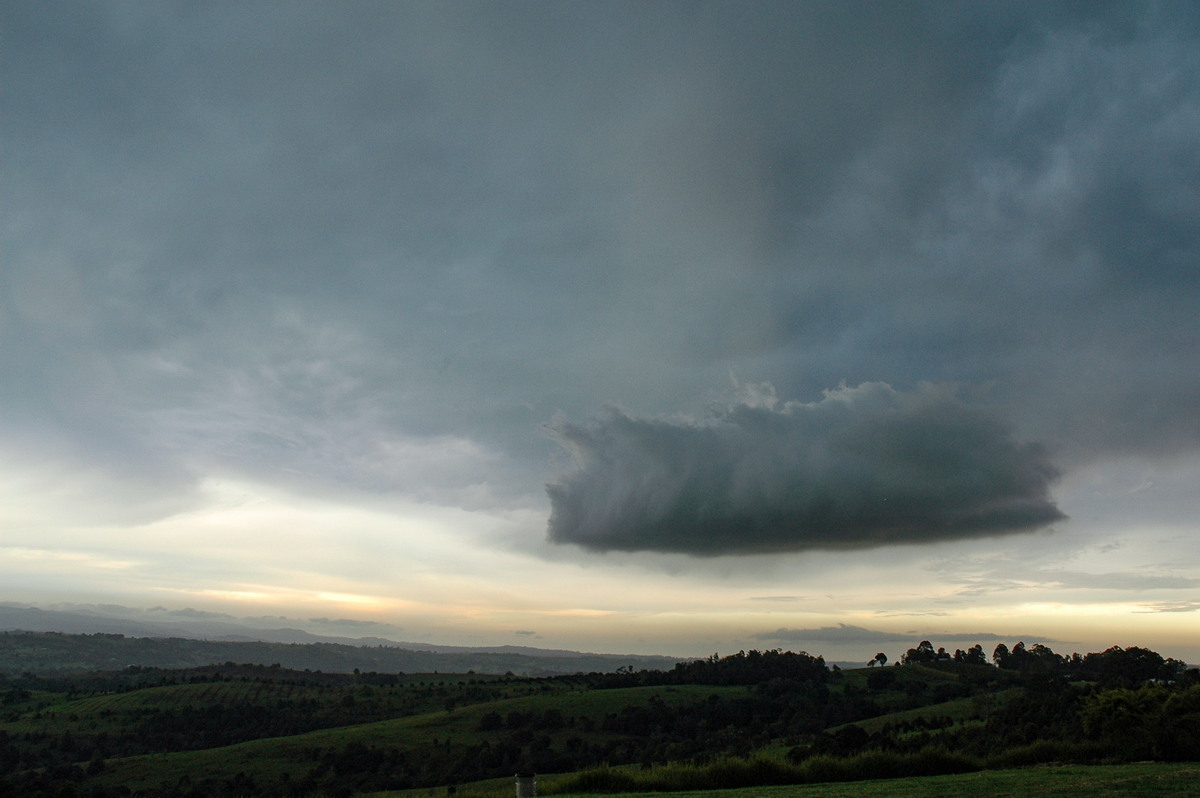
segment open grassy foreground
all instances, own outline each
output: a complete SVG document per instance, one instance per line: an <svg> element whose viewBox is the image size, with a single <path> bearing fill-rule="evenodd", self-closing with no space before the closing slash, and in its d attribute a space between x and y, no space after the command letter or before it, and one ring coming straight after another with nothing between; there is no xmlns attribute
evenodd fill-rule
<svg viewBox="0 0 1200 798"><path fill-rule="evenodd" d="M1045 766L944 776L703 791L621 793L621 798L819 798L1014 798L1074 798L1081 795L1090 798L1194 798L1200 795L1200 763L1136 763L1132 764L1085 766ZM496 798L513 795L514 787L511 778L458 789L457 798ZM442 789L373 793L370 798L431 798L447 795ZM557 795L554 776L539 780L539 795ZM575 793L576 798L592 798L613 793Z"/></svg>

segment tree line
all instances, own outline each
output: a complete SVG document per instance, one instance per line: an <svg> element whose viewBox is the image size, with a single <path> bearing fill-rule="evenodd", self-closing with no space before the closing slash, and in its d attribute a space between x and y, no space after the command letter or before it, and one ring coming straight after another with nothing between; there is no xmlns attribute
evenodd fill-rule
<svg viewBox="0 0 1200 798"><path fill-rule="evenodd" d="M1149 649L1133 646L1126 648L1113 646L1101 652L1065 655L1057 654L1048 646L1038 643L1027 648L1024 642L1017 642L1011 649L1004 643L998 643L992 654L991 661L998 668L1025 674L1057 675L1068 679L1093 682L1105 687L1132 686L1154 680L1169 682L1182 678L1188 670L1187 663L1165 657ZM944 647L935 649L929 641L921 641L916 647L908 649L901 658L900 664L919 664L954 663L984 665L988 664L983 647L977 644L966 650L958 649L951 655ZM886 656L878 653L871 663L886 664Z"/></svg>

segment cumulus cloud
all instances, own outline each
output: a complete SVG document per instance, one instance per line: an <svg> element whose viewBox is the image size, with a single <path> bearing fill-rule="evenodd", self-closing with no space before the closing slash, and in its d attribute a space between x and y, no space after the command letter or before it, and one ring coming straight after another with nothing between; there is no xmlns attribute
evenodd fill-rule
<svg viewBox="0 0 1200 798"><path fill-rule="evenodd" d="M754 392L753 399L714 409L704 418L640 418L615 409L589 423L576 424L560 418L550 426L557 439L574 457L578 467L547 486L552 505L548 539L593 550L678 552L706 556L792 550L865 548L893 544L920 543L1032 531L1064 518L1047 491L1058 473L1040 446L1016 441L1007 427L982 410L961 402L949 387L927 386L906 393L879 382L827 391L816 403L778 403L766 389Z"/></svg>

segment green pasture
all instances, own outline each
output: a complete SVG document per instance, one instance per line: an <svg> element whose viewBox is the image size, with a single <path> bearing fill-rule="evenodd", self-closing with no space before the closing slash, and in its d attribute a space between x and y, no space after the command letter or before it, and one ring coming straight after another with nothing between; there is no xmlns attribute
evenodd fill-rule
<svg viewBox="0 0 1200 798"><path fill-rule="evenodd" d="M865 781L698 791L620 793L621 798L1028 798L1033 795L1042 798L1194 798L1200 793L1200 765L1193 763L1138 763L1134 764L1084 766L1047 766L940 776ZM459 787L456 798L507 798L514 793L513 779L502 779ZM371 793L363 798L445 798L446 788ZM548 776L538 780L539 795L559 795L554 784L562 777ZM574 793L575 798L593 798L614 793Z"/></svg>
<svg viewBox="0 0 1200 798"><path fill-rule="evenodd" d="M450 706L468 705L529 696L552 697L572 688L569 684L466 674L399 674L396 685L378 685L346 675L333 684L313 682L248 678L165 684L78 696L46 691L32 691L28 699L5 707L0 717L0 729L9 733L64 732L87 734L127 728L132 721L154 712L175 712L185 709L256 706L275 712L285 705L310 706L309 713L319 711L332 721L326 725L341 726L443 710Z"/></svg>
<svg viewBox="0 0 1200 798"><path fill-rule="evenodd" d="M987 713L1002 706L1008 701L1020 695L1021 688L1011 688L995 693L990 693L943 702L894 712L833 727L827 730L831 732L848 725L856 725L870 733L878 732L887 726L920 719L947 718L960 725L986 718Z"/></svg>
<svg viewBox="0 0 1200 798"><path fill-rule="evenodd" d="M312 765L312 751L319 749L340 749L353 742L369 746L393 746L415 753L434 745L472 746L506 732L480 731L482 717L493 711L503 717L512 712L538 714L555 709L565 717L587 717L599 722L606 715L658 699L669 707L683 705L714 695L727 697L746 694L749 688L684 685L541 693L387 720L319 730L285 737L256 740L218 748L108 759L104 773L95 777L95 784L122 785L134 790L176 783L182 776L194 780L211 777L230 778L243 771L272 780L287 774L295 775ZM562 729L553 734L598 737L610 734L602 731L583 732L577 729Z"/></svg>

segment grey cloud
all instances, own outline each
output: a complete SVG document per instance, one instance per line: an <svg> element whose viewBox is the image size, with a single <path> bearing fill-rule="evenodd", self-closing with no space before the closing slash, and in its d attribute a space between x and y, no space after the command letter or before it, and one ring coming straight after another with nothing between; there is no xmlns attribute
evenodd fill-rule
<svg viewBox="0 0 1200 798"><path fill-rule="evenodd" d="M757 637L764 640L799 643L809 641L831 643L874 643L907 642L922 639L915 635L886 632L845 624L840 624L834 627L823 627L811 629L795 629L781 628L772 632L760 633Z"/></svg>
<svg viewBox="0 0 1200 798"><path fill-rule="evenodd" d="M935 562L926 567L935 578L956 586L954 592L938 601L949 603L1016 591L1077 591L1077 600L1085 600L1088 593L1096 593L1098 602L1106 600L1105 595L1114 592L1133 592L1193 590L1200 586L1200 579L1189 574L1187 569L1190 564L1185 556L1179 562L1134 566L1122 571L1103 571L1091 572L1067 569L1048 564L1089 553L1088 548L1072 550L1072 540L1062 540L1044 551L1034 544L1017 551ZM1086 540L1086 533L1077 533L1074 543L1078 545L1080 536ZM1111 551L1121 546L1102 546L1097 549Z"/></svg>
<svg viewBox="0 0 1200 798"><path fill-rule="evenodd" d="M949 390L928 385L905 394L879 382L829 391L819 402L775 404L772 393L761 391L734 405L716 409L705 419L643 419L615 410L589 424L555 422L550 429L579 465L547 487L552 505L548 539L596 550L681 552L698 555L744 554L768 551L854 548L960 539L1036 530L1064 518L1047 493L1056 471L1038 445L1016 442L1007 428L984 412L957 400Z"/></svg>
<svg viewBox="0 0 1200 798"><path fill-rule="evenodd" d="M235 617L225 613L200 610L192 608L183 608L178 610L168 610L167 614L185 618L200 619L227 618Z"/></svg>
<svg viewBox="0 0 1200 798"><path fill-rule="evenodd" d="M351 626L365 628L382 629L395 630L395 625L377 622L344 618L332 619L324 617L307 619L310 623L336 625L341 626Z"/></svg>
<svg viewBox="0 0 1200 798"><path fill-rule="evenodd" d="M789 643L819 642L844 644L867 643L915 643L922 640L950 643L1012 640L1023 639L1018 636L989 633L920 633L916 632L900 633L887 632L844 624L833 627L823 627L812 629L782 629L757 635L759 639ZM1042 642L1062 642L1037 637Z"/></svg>
<svg viewBox="0 0 1200 798"><path fill-rule="evenodd" d="M1042 569L1029 574L1030 579L1042 584L1057 587L1096 590L1138 591L1151 590L1193 589L1200 586L1200 578L1156 573L1122 572L1091 573L1049 569Z"/></svg>
<svg viewBox="0 0 1200 798"><path fill-rule="evenodd" d="M1156 573L1126 572L1091 573L1043 568L1033 568L1014 576L1011 572L967 575L954 577L963 587L955 591L950 598L942 600L952 603L957 599L978 597L1016 590L1051 589L1057 591L1070 590L1093 591L1121 591L1134 592L1172 590L1193 590L1200 586L1200 578Z"/></svg>
<svg viewBox="0 0 1200 798"><path fill-rule="evenodd" d="M1141 613L1174 613L1195 612L1200 611L1200 601L1189 601L1191 602L1169 603L1164 602L1144 606L1144 608L1137 611Z"/></svg>
<svg viewBox="0 0 1200 798"><path fill-rule="evenodd" d="M1116 452L1189 454L1200 439L1200 376L1186 368L1200 339L1197 259L1200 83L1197 11L1191 4L563 3L274 5L5 2L1 117L7 153L0 300L0 445L18 462L49 458L68 472L96 474L93 501L145 507L138 518L179 511L202 475L233 470L262 480L388 491L451 503L485 485L497 504L538 494L549 447L535 427L559 408L580 419L606 401L632 409L625 427L664 431L645 416L691 412L731 368L801 397L845 381L994 383L992 398L1022 437L1052 444L1064 468ZM667 435L734 447L722 434L743 421L684 425Z"/></svg>

